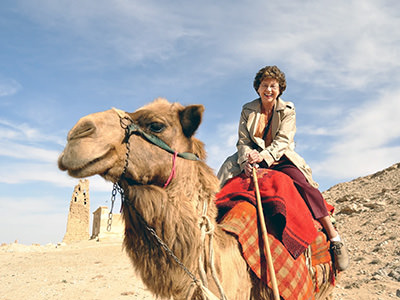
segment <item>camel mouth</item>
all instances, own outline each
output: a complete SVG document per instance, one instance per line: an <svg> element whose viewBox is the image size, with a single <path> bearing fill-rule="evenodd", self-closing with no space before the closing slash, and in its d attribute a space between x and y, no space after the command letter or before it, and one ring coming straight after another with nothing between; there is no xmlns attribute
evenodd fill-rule
<svg viewBox="0 0 400 300"><path fill-rule="evenodd" d="M106 154L101 157L99 157L95 159L85 163L85 164L78 168L70 169L67 170L69 175L73 177L82 177L82 173L87 173L88 169L90 169L104 158L104 157L108 155ZM86 177L90 175L85 175L84 177Z"/></svg>
<svg viewBox="0 0 400 300"><path fill-rule="evenodd" d="M110 148L102 154L96 158L89 160L85 160L83 159L79 160L70 157L63 152L60 156L58 162L59 169L63 171L67 171L70 176L77 178L82 178L91 176L97 174L101 174L108 173L109 169L113 168L113 161L108 158L112 156L112 148Z"/></svg>

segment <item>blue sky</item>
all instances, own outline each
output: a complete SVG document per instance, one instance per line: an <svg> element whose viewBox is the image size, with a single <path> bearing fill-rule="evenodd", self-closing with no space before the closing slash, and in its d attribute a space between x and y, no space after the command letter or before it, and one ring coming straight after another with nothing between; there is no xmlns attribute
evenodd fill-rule
<svg viewBox="0 0 400 300"><path fill-rule="evenodd" d="M400 2L395 0L301 1L205 1L53 0L2 0L0 7L0 242L41 243L60 242L65 232L69 205L74 186L79 182L57 169L57 158L65 145L67 132L81 116L115 107L131 112L159 96L185 104L203 104L206 109L198 137L205 142L210 166L217 171L224 159L235 151L238 121L242 104L257 97L251 85L255 74L264 65L278 65L286 74L288 86L282 98L295 103L297 114L297 150L311 166L322 191L336 184L373 173L400 161ZM91 177L90 182L91 212L101 205L110 205L111 185L99 177Z"/></svg>

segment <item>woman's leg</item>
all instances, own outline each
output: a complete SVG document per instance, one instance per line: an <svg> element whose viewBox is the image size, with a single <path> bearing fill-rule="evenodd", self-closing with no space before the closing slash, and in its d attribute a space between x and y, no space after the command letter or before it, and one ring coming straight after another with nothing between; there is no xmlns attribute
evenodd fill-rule
<svg viewBox="0 0 400 300"><path fill-rule="evenodd" d="M338 237L338 233L336 229L334 227L331 221L329 216L325 216L318 219L318 220L321 224L325 230L330 240L336 237Z"/></svg>
<svg viewBox="0 0 400 300"><path fill-rule="evenodd" d="M330 223L329 214L323 197L319 190L310 185L302 172L288 160L284 161L284 162L272 167L272 169L283 172L290 177L293 181L298 191L306 203L310 210L314 218L318 220L322 218L327 217L327 222Z"/></svg>
<svg viewBox="0 0 400 300"><path fill-rule="evenodd" d="M347 250L340 238L340 237L337 231L334 227L331 221L322 195L319 190L311 186L306 179L303 173L289 161L287 160L282 163L272 167L272 169L282 172L291 177L297 189L302 197L305 201L314 217L314 218L318 220L325 230L331 243L331 249L333 253L336 267L339 271L343 271L348 267L349 261Z"/></svg>

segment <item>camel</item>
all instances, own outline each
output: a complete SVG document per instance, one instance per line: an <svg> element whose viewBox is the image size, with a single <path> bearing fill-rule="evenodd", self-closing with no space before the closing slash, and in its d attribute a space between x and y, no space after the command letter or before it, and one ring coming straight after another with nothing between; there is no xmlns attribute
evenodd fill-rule
<svg viewBox="0 0 400 300"><path fill-rule="evenodd" d="M171 103L161 97L131 113L113 109L88 115L80 119L68 134L66 147L57 160L59 168L75 178L84 178L98 174L107 180L118 184L123 192L125 200L122 209L125 225L124 247L135 269L148 289L158 297L165 299L205 299L202 291L196 279L201 278L214 295L221 295L220 290L228 300L259 299L273 299L272 291L256 277L246 264L236 237L224 231L216 221L217 209L213 199L219 188L219 182L213 170L204 162L206 155L203 143L194 136L201 122L204 109L203 105L192 105L184 106L178 103ZM329 299L333 286L318 276L319 292L315 294L315 299ZM202 242L202 231L199 225L199 220L208 220L207 227L213 227L213 244ZM132 122L140 129L136 132L127 136L127 125ZM170 146L168 152L151 139L155 136ZM191 153L192 159L184 159L185 153ZM160 246L157 237L164 242L164 246ZM209 246L213 252L213 258L209 256ZM213 259L214 271L209 261Z"/></svg>

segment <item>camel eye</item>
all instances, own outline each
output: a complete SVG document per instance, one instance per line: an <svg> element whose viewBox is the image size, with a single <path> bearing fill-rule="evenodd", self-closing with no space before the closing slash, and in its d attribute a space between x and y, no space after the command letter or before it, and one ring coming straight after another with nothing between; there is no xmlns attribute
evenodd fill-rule
<svg viewBox="0 0 400 300"><path fill-rule="evenodd" d="M150 124L149 124L148 128L153 132L158 133L162 132L165 128L165 125L161 123L155 122Z"/></svg>

